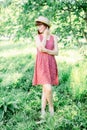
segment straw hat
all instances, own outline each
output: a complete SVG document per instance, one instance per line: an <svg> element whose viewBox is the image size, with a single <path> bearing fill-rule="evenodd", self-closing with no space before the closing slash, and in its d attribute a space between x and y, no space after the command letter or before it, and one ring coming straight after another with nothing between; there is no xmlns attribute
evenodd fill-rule
<svg viewBox="0 0 87 130"><path fill-rule="evenodd" d="M45 24L49 26L50 28L51 24L50 26L50 21L48 20L49 19L43 16L39 16L35 21L36 22L40 22Z"/></svg>

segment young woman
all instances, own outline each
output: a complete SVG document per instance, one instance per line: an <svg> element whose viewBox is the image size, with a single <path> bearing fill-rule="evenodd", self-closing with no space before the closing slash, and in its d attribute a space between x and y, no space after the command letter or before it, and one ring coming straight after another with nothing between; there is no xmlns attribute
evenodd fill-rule
<svg viewBox="0 0 87 130"><path fill-rule="evenodd" d="M42 103L41 114L43 118L45 115L45 111L46 105L48 102L49 106L49 111L51 115L54 115L53 97L52 94L52 85L58 85L58 74L56 61L54 56L59 54L58 53L57 38L56 36L51 34L50 31L50 22L46 17L40 16L39 17L36 21L35 20L38 32L38 34L35 39L36 43L37 50L36 61L34 72L33 83L33 85L42 85Z"/></svg>

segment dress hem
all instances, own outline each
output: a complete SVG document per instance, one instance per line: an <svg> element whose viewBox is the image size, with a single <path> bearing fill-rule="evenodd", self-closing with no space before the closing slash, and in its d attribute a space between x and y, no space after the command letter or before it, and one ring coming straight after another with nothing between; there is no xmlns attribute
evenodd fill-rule
<svg viewBox="0 0 87 130"><path fill-rule="evenodd" d="M31 84L34 86L40 85L49 84L53 86L59 85L59 83L51 84L53 83L42 83L44 84L40 83L42 84L39 83L37 84Z"/></svg>

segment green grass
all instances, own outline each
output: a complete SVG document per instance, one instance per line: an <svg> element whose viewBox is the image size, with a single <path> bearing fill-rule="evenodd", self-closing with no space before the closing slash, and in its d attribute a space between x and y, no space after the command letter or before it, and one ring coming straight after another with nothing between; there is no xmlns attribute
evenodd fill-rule
<svg viewBox="0 0 87 130"><path fill-rule="evenodd" d="M59 48L59 55L56 59L58 64L59 78L59 86L54 86L53 88L53 92L54 104L55 114L53 118L51 117L50 116L48 112L47 113L46 119L46 123L43 123L39 125L35 123L40 120L41 98L41 86L32 86L32 80L34 68L35 58L35 49L33 45L26 42L11 43L3 42L0 45L0 130L86 130L87 128L87 91L86 87L87 85L87 59L83 56L80 54L79 49L63 49ZM47 111L48 111L48 105L47 107Z"/></svg>

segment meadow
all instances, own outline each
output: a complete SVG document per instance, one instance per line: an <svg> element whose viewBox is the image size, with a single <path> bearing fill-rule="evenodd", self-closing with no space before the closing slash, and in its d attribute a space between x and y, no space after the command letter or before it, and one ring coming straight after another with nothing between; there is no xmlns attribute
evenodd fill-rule
<svg viewBox="0 0 87 130"><path fill-rule="evenodd" d="M0 130L87 130L87 58L81 53L79 48L75 47L70 48L68 47L64 48L59 45L59 54L56 58L57 63L58 67L59 81L59 85L57 86L53 86L53 93L54 105L55 113L54 117L50 117L49 113L48 112L48 105L47 107L47 111L46 122L39 124L35 123L40 120L41 99L41 95L42 91L41 86L32 86L32 80L35 62L36 49L32 41L29 42L25 40L23 42L22 40L15 43L11 41L1 41L0 46Z"/></svg>

